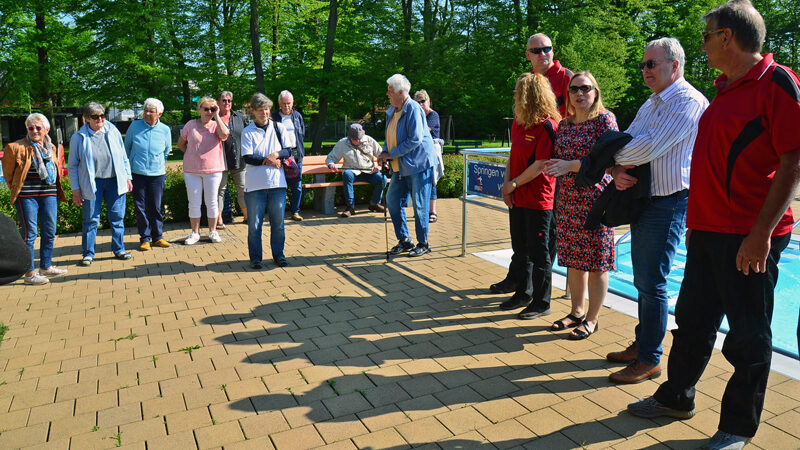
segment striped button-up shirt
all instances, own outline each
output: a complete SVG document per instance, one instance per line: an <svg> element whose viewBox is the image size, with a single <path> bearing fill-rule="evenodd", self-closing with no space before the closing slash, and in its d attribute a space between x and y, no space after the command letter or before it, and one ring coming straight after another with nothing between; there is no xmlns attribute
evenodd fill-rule
<svg viewBox="0 0 800 450"><path fill-rule="evenodd" d="M616 153L615 160L618 165L632 165L637 166L651 162L651 196L665 196L689 188L691 156L698 130L698 122L709 103L705 96L687 82L684 78L680 77L660 93L653 93L638 111L636 117L625 132L632 135L633 139L622 149Z"/></svg>

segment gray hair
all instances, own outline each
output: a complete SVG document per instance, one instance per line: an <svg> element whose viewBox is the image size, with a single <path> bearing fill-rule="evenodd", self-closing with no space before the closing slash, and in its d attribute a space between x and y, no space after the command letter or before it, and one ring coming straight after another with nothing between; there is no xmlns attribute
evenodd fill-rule
<svg viewBox="0 0 800 450"><path fill-rule="evenodd" d="M147 98L144 102L143 109L147 109L154 108L158 114L162 114L164 112L164 108L163 103L159 100L155 98Z"/></svg>
<svg viewBox="0 0 800 450"><path fill-rule="evenodd" d="M410 92L411 86L410 81L404 75L400 74L394 74L386 80L388 86L392 88L395 93L404 92L407 94Z"/></svg>
<svg viewBox="0 0 800 450"><path fill-rule="evenodd" d="M83 117L87 118L94 114L105 114L105 109L101 103L95 102L90 102L84 106L83 111Z"/></svg>
<svg viewBox="0 0 800 450"><path fill-rule="evenodd" d="M552 47L552 40L550 37L543 33L536 33L532 35L531 35L528 40L527 43L529 43L536 38L539 37L545 38L548 42L549 40Z"/></svg>
<svg viewBox="0 0 800 450"><path fill-rule="evenodd" d="M233 93L230 91L223 91L219 94L218 98L221 99L224 97L230 97L232 100L233 98Z"/></svg>
<svg viewBox="0 0 800 450"><path fill-rule="evenodd" d="M273 101L265 95L261 93L255 93L251 98L249 104L249 108L253 110L263 108L265 107L272 110L273 105Z"/></svg>
<svg viewBox="0 0 800 450"><path fill-rule="evenodd" d="M290 91L286 90L282 90L284 91L281 91L278 97L278 100L281 101L281 99L288 97L292 98L293 101L293 95Z"/></svg>
<svg viewBox="0 0 800 450"><path fill-rule="evenodd" d="M731 29L734 41L745 51L753 53L760 53L766 36L766 27L763 18L749 0L731 0L713 9L701 17L706 24L713 20L717 28L727 28Z"/></svg>
<svg viewBox="0 0 800 450"><path fill-rule="evenodd" d="M679 41L674 38L661 38L648 42L645 48L645 51L652 48L660 48L664 50L665 57L669 61L679 61L678 73L682 76L684 72L685 58L685 53Z"/></svg>
<svg viewBox="0 0 800 450"><path fill-rule="evenodd" d="M51 128L50 123L46 116L40 113L33 113L28 115L25 121L25 126L29 126L34 123L41 123L44 128L48 130Z"/></svg>

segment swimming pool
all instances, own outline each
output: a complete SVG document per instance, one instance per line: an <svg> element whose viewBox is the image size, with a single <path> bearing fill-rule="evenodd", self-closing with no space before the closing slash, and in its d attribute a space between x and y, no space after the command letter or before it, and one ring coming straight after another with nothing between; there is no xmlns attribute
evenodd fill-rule
<svg viewBox="0 0 800 450"><path fill-rule="evenodd" d="M772 322L773 340L773 351L799 360L797 339L798 315L798 308L800 308L800 249L798 249L798 240L793 238L783 253L779 265L779 274L775 292L775 303ZM609 273L609 291L635 301L638 294L633 282L630 248L631 243L623 237L616 246L616 271ZM674 315L674 309L683 276L686 259L685 243L683 239L677 252L673 267L667 280L667 287L669 295L670 313ZM553 267L553 271L562 275L566 274L565 267L558 266L556 261ZM726 332L729 330L727 320L723 320L720 331Z"/></svg>

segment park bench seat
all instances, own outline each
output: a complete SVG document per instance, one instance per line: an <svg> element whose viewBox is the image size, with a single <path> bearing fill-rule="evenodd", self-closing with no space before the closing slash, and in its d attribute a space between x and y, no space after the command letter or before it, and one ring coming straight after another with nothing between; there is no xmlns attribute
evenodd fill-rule
<svg viewBox="0 0 800 450"><path fill-rule="evenodd" d="M302 175L314 175L314 183L302 183L303 189L314 189L314 209L325 214L335 214L335 207L334 203L335 199L336 188L343 186L343 181L326 181L326 174L341 173L341 163L336 164L338 172L335 172L328 168L325 162L327 155L312 155L303 157ZM360 185L369 184L368 182L360 181L355 181L353 185Z"/></svg>

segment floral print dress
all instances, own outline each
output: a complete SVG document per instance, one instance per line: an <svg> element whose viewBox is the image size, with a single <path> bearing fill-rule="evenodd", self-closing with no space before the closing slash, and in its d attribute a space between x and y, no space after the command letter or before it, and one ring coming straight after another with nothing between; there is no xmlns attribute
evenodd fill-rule
<svg viewBox="0 0 800 450"><path fill-rule="evenodd" d="M578 187L575 183L575 172L558 177L558 190L556 203L557 251L559 265L583 271L614 271L614 235L613 228L602 226L595 230L584 230L583 225L594 202L613 179L607 175L601 182L589 187ZM594 119L579 123L572 123L565 119L561 121L557 131L553 154L553 158L568 160L580 159L588 155L593 145L600 135L609 130L619 130L615 118L610 112L604 111Z"/></svg>

